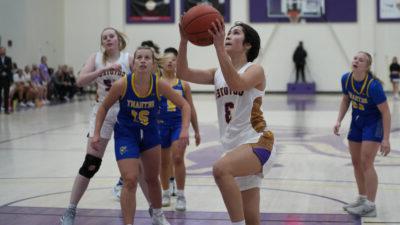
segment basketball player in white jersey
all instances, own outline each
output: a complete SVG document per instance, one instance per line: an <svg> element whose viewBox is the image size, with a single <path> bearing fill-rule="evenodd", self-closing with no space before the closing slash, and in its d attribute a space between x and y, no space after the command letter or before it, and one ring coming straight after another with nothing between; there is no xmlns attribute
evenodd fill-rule
<svg viewBox="0 0 400 225"><path fill-rule="evenodd" d="M94 132L96 115L99 107L110 89L113 83L126 74L130 73L130 66L129 62L132 61L131 56L127 53L122 51L126 48L126 41L123 34L113 28L109 27L103 30L101 34L101 47L105 50L92 54L89 58L82 69L76 84L81 87L96 81L97 89L97 99L90 115L87 151L85 159L82 166L79 170L79 174L76 176L72 191L70 198L70 202L69 206L61 218L61 225L73 225L74 223L77 205L86 190L91 179L95 174L99 170L106 147L113 131L119 109L119 104L114 104L107 114L105 121L101 130L99 149L95 150L90 145Z"/></svg>
<svg viewBox="0 0 400 225"><path fill-rule="evenodd" d="M225 39L225 29L223 21L216 20L209 32L212 36L220 67L206 70L193 69L188 67L187 56L187 47L188 39L181 27L181 38L177 63L177 73L180 78L194 83L214 85L221 141L224 148L230 151L213 165L213 174L222 196L233 225L260 225L260 220L259 206L260 202L260 186L266 167L271 165L271 157L274 139L272 132L267 129L262 113L261 105L266 85L266 77L262 67L251 62L258 56L260 45L260 39L258 33L249 25L242 23L236 23L229 31Z"/></svg>

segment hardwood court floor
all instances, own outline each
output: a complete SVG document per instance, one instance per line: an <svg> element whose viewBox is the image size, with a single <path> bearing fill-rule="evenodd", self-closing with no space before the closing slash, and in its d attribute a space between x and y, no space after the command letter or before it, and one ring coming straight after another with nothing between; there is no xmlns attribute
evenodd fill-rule
<svg viewBox="0 0 400 225"><path fill-rule="evenodd" d="M325 95L288 97L284 95L266 95L263 105L264 115L271 130L275 133L276 139L275 149L278 153L273 167L263 181L261 191L262 224L292 225L329 224L400 224L400 101L395 102L388 98L392 113L391 154L387 157L377 156L375 165L379 176L380 183L376 202L379 216L375 218L362 219L350 216L342 210L342 205L354 199L357 193L350 159L347 149L346 133L349 125L349 112L342 125L342 134L339 138L332 134L332 127L335 122L340 99L340 95ZM0 114L0 225L51 224L58 224L59 217L68 204L72 183L85 155L86 138L89 113L92 101L86 99L60 105L48 106L37 109L22 110L10 115ZM198 94L193 96L197 109L203 143L196 149L192 143L188 148L186 156L187 172L187 184L185 192L187 197L187 213L174 212L174 199L171 207L164 208L172 225L230 225L229 220L219 192L211 175L212 163L224 153L219 144L215 99L211 94ZM76 225L93 224L122 225L119 202L113 196L111 190L119 176L114 155L112 140L108 147L100 170L90 184L87 192L80 202L77 216ZM150 224L146 204L140 190L138 190L138 208L136 224Z"/></svg>

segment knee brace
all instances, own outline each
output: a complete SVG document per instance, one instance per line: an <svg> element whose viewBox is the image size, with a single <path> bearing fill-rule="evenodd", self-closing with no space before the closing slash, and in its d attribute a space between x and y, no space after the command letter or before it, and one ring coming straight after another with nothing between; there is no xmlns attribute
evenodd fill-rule
<svg viewBox="0 0 400 225"><path fill-rule="evenodd" d="M91 179L99 169L102 161L102 159L88 154L86 154L84 163L83 164L79 171L79 174L89 179Z"/></svg>

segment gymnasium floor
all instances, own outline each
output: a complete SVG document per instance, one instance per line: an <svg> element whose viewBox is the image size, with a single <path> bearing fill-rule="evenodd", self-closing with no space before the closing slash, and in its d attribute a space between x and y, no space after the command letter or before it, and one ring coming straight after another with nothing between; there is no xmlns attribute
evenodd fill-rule
<svg viewBox="0 0 400 225"><path fill-rule="evenodd" d="M379 175L380 183L376 202L379 216L375 218L362 219L351 216L342 210L342 205L354 199L356 195L356 190L351 163L347 149L346 133L349 125L349 112L342 125L342 134L339 138L333 135L332 128L335 122L340 99L340 95L325 95L288 97L284 95L266 95L263 105L265 117L271 130L275 132L276 140L275 149L278 153L274 166L262 182L261 199L262 224L274 225L361 224L400 224L400 101L395 102L389 97L389 103L392 113L391 154L387 157L377 156L375 165ZM59 218L68 204L72 183L85 155L86 137L91 100L87 99L70 103L17 112L10 115L0 114L0 225L55 225L59 223ZM192 144L186 153L187 171L187 212L183 213L173 212L174 202L171 207L165 208L167 217L172 225L230 225L228 217L219 192L211 175L212 163L223 154L218 141L218 131L215 101L211 94L199 94L193 96L197 109L203 143L196 149ZM119 202L115 200L111 190L118 178L118 171L111 142L103 160L102 167L91 183L87 192L79 204L76 225L122 225ZM138 210L135 223L141 225L150 224L146 204L140 190L138 193Z"/></svg>

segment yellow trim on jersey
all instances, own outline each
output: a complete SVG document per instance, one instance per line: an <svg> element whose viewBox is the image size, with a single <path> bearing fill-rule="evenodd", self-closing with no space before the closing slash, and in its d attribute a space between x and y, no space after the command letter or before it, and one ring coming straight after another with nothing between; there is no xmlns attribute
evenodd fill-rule
<svg viewBox="0 0 400 225"><path fill-rule="evenodd" d="M159 76L156 75L156 92L157 98L160 102L161 98L161 97L159 93Z"/></svg>
<svg viewBox="0 0 400 225"><path fill-rule="evenodd" d="M147 94L145 96L141 96L136 90L135 87L134 78L135 80L135 75L136 74L132 73L132 78L131 83L132 89L137 97L140 98L145 98L151 95L152 90L153 86L153 76L151 75L150 74L151 78L150 76L151 80L150 87Z"/></svg>
<svg viewBox="0 0 400 225"><path fill-rule="evenodd" d="M123 88L122 86L123 90L122 93L121 98L125 97L127 88L127 84L128 80L127 82L127 76L124 76L120 79L123 79Z"/></svg>
<svg viewBox="0 0 400 225"><path fill-rule="evenodd" d="M352 73L350 73L347 78L346 81L345 88L348 89L348 85L350 78L352 75Z"/></svg>
<svg viewBox="0 0 400 225"><path fill-rule="evenodd" d="M351 84L354 92L359 95L361 95L362 94L364 90L367 85L368 77L368 75L367 75L364 80L364 82L361 88L360 92L357 91L355 87L354 82L353 75L351 79Z"/></svg>
<svg viewBox="0 0 400 225"><path fill-rule="evenodd" d="M370 79L369 83L368 81L367 89L366 93L369 98L369 88L371 84L374 79Z"/></svg>
<svg viewBox="0 0 400 225"><path fill-rule="evenodd" d="M177 78L175 78L175 83L171 85L173 86L171 87L178 85L179 83L179 79Z"/></svg>

